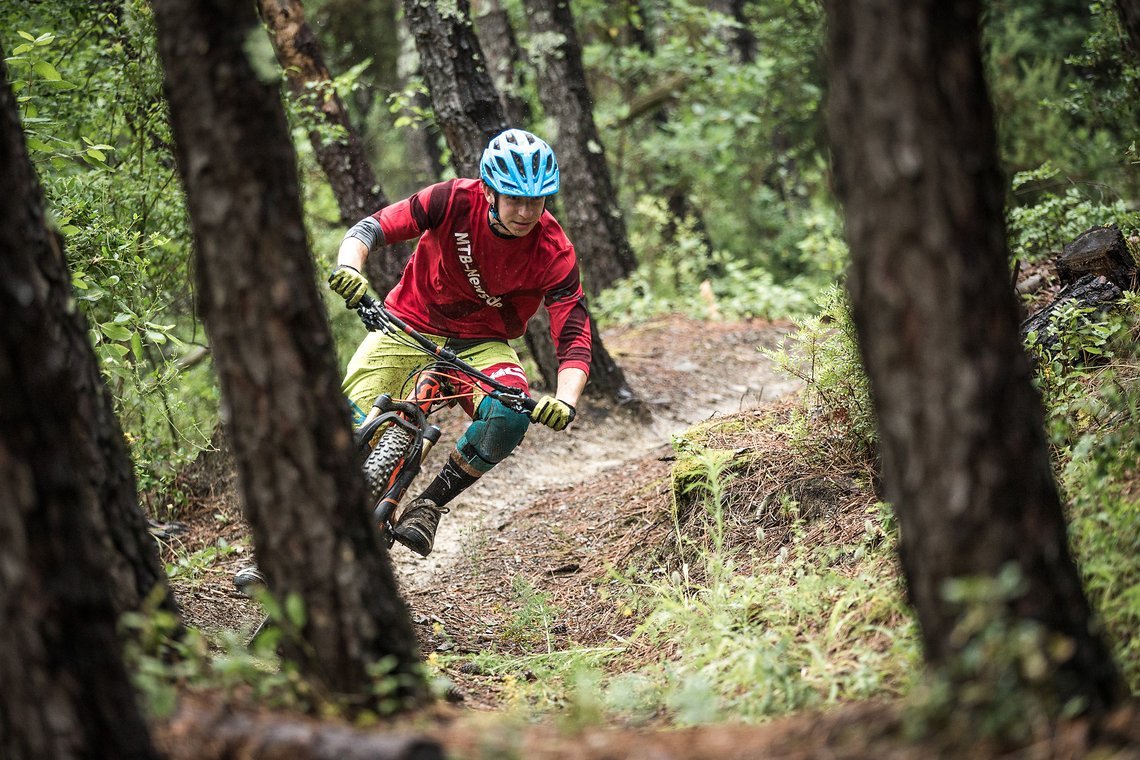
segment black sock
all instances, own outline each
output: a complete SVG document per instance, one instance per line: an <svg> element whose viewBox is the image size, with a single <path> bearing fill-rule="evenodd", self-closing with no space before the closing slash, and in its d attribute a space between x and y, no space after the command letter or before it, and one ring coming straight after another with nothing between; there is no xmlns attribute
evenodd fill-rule
<svg viewBox="0 0 1140 760"><path fill-rule="evenodd" d="M472 473L459 458L457 453L453 452L444 466L433 481L421 494L419 498L428 498L441 507L448 503L477 480L479 476Z"/></svg>

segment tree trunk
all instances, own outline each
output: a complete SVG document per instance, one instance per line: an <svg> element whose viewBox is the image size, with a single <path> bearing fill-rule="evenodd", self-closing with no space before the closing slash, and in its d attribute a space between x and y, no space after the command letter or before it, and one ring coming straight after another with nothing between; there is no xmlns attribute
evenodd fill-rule
<svg viewBox="0 0 1140 760"><path fill-rule="evenodd" d="M452 153L452 162L458 176L479 177L479 159L489 140L507 127L501 105L487 69L481 48L468 15L468 3L459 0L459 14L441 14L436 4L417 0L405 0L406 15L414 37L436 115ZM634 397L619 367L608 354L595 328L593 338L593 365L608 368L591 379L591 388L596 393L625 403ZM526 338L546 385L553 388L557 380L557 364L548 321L542 309L527 325ZM559 163L564 176L566 163L560 156Z"/></svg>
<svg viewBox="0 0 1140 760"><path fill-rule="evenodd" d="M526 83L519 68L523 59L508 13L497 0L490 0L485 11L478 13L474 20L478 38L486 56L493 81L500 95L500 99L507 122L513 127L528 128L533 118L530 106L526 99L520 94Z"/></svg>
<svg viewBox="0 0 1140 760"><path fill-rule="evenodd" d="M401 685L393 696L416 700L425 696L414 634L391 568L366 513L364 488L323 306L313 283L316 279L302 221L294 154L275 83L259 81L243 51L258 22L252 5L215 0L157 0L154 7L173 130L197 248L197 271L202 313L214 350L227 425L260 566L277 599L299 598L305 610L299 636L283 637L285 656L296 661L317 695L375 708L378 700L369 668L390 657Z"/></svg>
<svg viewBox="0 0 1140 760"><path fill-rule="evenodd" d="M612 185L603 147L593 119L592 104L581 59L581 50L568 0L528 0L524 3L531 38L544 41L533 52L540 98L546 113L558 127L558 136L552 143L556 150L562 175L561 205L565 210L566 225L573 238L583 272L583 283L590 294L595 295L635 270L637 264Z"/></svg>
<svg viewBox="0 0 1140 760"><path fill-rule="evenodd" d="M331 74L325 64L316 38L306 21L301 0L258 0L262 19L268 28L273 46L294 97L300 102L312 105L321 115L325 124L341 134L329 140L317 128L309 131L309 138L318 161L329 182L338 205L342 224L351 225L389 204L365 154L362 141L351 123L345 105L333 87ZM385 255L367 257L366 273L374 289L383 296L398 282L411 250L403 243L388 247Z"/></svg>
<svg viewBox="0 0 1140 760"><path fill-rule="evenodd" d="M414 39L423 75L428 87L435 115L452 153L452 163L459 176L479 177L478 164L483 150L492 137L508 127L498 97L486 67L486 62L471 22L468 0L459 0L453 5L445 6L426 0L404 0L405 15Z"/></svg>
<svg viewBox="0 0 1140 760"><path fill-rule="evenodd" d="M1116 9L1127 37L1127 41L1134 63L1140 60L1140 0L1116 0Z"/></svg>
<svg viewBox="0 0 1140 760"><path fill-rule="evenodd" d="M731 29L728 35L728 42L736 60L740 63L749 64L755 62L757 49L757 39L749 27L747 15L747 6L751 4L751 0L714 0L710 4L711 8L732 19L738 26Z"/></svg>
<svg viewBox="0 0 1140 760"><path fill-rule="evenodd" d="M1043 430L1043 411L1018 334L1017 305L1010 289L1003 212L1003 181L999 171L992 111L984 81L979 38L979 2L911 4L902 0L829 0L829 125L852 260L849 289L879 427L884 485L899 518L901 559L928 661L952 676L961 661L964 609L945 600L945 584L952 579L995 578L1012 567L1019 573L1021 589L1004 604L1005 623L1032 622L1071 645L1071 652L1054 651L1042 688L1061 703L1076 697L1094 711L1102 711L1122 695L1122 684L1105 643L1092 631L1090 609L1067 546L1066 528Z"/></svg>
<svg viewBox="0 0 1140 760"><path fill-rule="evenodd" d="M39 184L28 158L14 98L0 50L0 189L6 201L0 207L0 447L0 690L0 756L13 760L94 757L156 757L121 656L104 545L109 543L99 511L99 499L116 499L116 508L123 506L128 478L106 471L122 459L111 450L124 444L115 430L96 431L109 420L101 411L106 400L83 318L76 309L62 250L45 225Z"/></svg>

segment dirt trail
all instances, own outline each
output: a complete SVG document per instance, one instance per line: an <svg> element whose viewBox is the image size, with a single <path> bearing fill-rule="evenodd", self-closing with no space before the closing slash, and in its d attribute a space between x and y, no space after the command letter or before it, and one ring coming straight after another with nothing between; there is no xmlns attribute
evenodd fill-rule
<svg viewBox="0 0 1140 760"><path fill-rule="evenodd" d="M452 503L452 512L444 516L432 554L425 558L396 549L392 556L402 585L409 594L427 591L449 581L448 572L473 540L505 523L548 491L580 485L669 443L672 435L716 414L736 412L779 397L798 387L799 382L777 373L759 348L772 346L792 329L788 325L764 322L704 323L673 317L605 335L607 346L626 372L627 378L652 412L649 422L635 422L623 411L598 410L584 400L579 420L561 434L535 424L514 454ZM444 442L435 450L418 487L424 486L452 446L464 420L448 420Z"/></svg>
<svg viewBox="0 0 1140 760"><path fill-rule="evenodd" d="M521 513L569 489L587 489L657 449L667 452L672 435L714 415L737 412L783 396L798 387L799 382L777 373L759 348L772 348L793 329L789 324L763 321L706 323L674 316L606 333L606 346L623 368L630 384L651 411L649 422L635 422L626 411L604 409L584 399L577 422L561 433L535 425L515 453L451 504L452 511L443 518L432 555L423 559L397 545L391 554L401 586L421 624L429 620L442 604L471 597L465 584L496 582L509 588L510 578L488 579L485 574L497 571L488 562L479 574L458 569L494 536L498 545L508 543L499 530ZM216 544L219 537L240 550L217 561L197 577L171 581L189 623L207 632L251 630L260 620L260 609L235 591L231 580L234 572L248 563L248 527L242 522L232 475L210 484L210 493L189 522L190 532L177 538L166 557L167 562ZM442 416L443 437L412 490L422 489L447 455L467 421L457 412ZM593 518L579 510L573 517L587 522ZM531 545L528 552L542 554L545 548ZM637 478L639 474L621 472L622 479ZM547 539L530 536L530 543Z"/></svg>

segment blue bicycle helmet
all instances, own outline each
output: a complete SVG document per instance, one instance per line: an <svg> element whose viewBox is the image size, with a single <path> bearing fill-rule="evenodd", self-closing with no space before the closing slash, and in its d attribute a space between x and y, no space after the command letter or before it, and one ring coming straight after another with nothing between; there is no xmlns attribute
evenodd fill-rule
<svg viewBox="0 0 1140 760"><path fill-rule="evenodd" d="M518 129L508 129L492 139L482 155L480 163L481 179L496 192L503 195L521 197L543 197L557 193L560 186L559 168L553 151L547 143L529 132Z"/></svg>

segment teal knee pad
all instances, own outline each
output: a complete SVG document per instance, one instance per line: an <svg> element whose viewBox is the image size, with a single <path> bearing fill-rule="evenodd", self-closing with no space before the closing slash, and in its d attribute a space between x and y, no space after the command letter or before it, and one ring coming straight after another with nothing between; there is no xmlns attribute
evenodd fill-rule
<svg viewBox="0 0 1140 760"><path fill-rule="evenodd" d="M515 412L493 398L485 397L476 411L474 419L455 446L465 462L479 472L486 472L509 455L522 440L531 422L526 415Z"/></svg>

